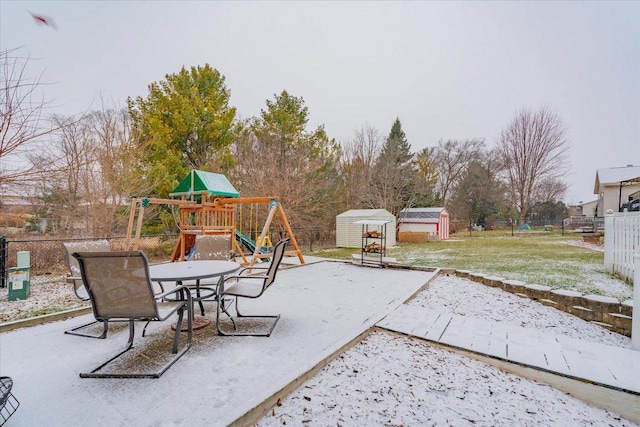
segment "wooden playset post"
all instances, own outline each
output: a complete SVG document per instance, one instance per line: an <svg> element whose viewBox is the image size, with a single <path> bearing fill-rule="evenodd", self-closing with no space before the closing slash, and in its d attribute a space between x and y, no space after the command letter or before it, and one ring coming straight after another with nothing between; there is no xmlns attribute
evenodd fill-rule
<svg viewBox="0 0 640 427"><path fill-rule="evenodd" d="M180 235L171 257L171 261L183 261L194 243L196 235L205 234L231 234L234 249L242 259L242 265L254 265L258 259L271 257L271 253L260 253L275 215L279 216L288 235L293 249L284 252L289 255L296 255L302 265L304 259L284 211L277 199L273 197L231 198L225 198L210 200L209 193L202 191L200 195L200 202L195 201L192 193L192 200L187 200L184 195L178 200L173 199L137 198L132 199L127 235L125 243L128 250L138 250L143 222L145 207L152 203L157 204L176 205L180 207ZM251 260L247 260L240 245L236 239L235 228L235 208L236 204L268 204L270 208L260 236L255 244L255 248ZM133 234L134 222L136 224L135 238ZM194 218L194 224L189 222ZM136 223L136 210L138 214Z"/></svg>

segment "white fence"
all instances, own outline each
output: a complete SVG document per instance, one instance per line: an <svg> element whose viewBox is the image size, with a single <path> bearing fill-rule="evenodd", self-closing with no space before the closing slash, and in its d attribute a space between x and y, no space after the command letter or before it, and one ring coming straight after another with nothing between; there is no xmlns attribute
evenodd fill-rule
<svg viewBox="0 0 640 427"><path fill-rule="evenodd" d="M608 273L614 274L629 282L634 281L634 254L640 253L640 212L613 213L605 217L605 251L604 255L605 271Z"/></svg>

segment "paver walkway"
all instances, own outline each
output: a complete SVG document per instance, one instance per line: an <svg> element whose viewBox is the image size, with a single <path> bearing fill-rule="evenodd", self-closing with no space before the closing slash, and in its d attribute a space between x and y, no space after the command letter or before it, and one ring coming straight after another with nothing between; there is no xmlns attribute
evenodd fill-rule
<svg viewBox="0 0 640 427"><path fill-rule="evenodd" d="M511 324L440 312L404 304L378 322L376 326L449 346L517 364L561 375L566 377L607 387L640 396L640 352L634 350L569 338Z"/></svg>

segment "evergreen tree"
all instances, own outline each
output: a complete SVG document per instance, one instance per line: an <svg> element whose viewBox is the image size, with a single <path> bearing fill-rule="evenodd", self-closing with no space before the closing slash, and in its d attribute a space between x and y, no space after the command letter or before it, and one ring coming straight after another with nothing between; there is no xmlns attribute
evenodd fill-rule
<svg viewBox="0 0 640 427"><path fill-rule="evenodd" d="M402 128L401 121L397 117L393 124L389 134L375 163L372 184L369 190L369 207L385 209L397 216L402 209L411 205L415 195L415 167L410 145Z"/></svg>
<svg viewBox="0 0 640 427"><path fill-rule="evenodd" d="M142 177L147 178L161 179L162 183L156 188L156 195L164 198L191 169L201 169L215 171L224 171L233 165L230 147L235 138L235 120L236 110L229 105L230 92L225 83L225 77L217 70L207 64L188 69L182 68L179 73L167 75L164 81L149 84L149 95L145 98L128 99L129 111L136 129L139 133L141 145L146 151L146 157L142 167Z"/></svg>

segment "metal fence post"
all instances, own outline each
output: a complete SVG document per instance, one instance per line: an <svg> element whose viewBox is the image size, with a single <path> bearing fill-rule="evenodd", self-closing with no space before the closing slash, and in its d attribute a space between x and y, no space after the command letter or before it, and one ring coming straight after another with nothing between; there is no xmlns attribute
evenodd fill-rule
<svg viewBox="0 0 640 427"><path fill-rule="evenodd" d="M2 236L0 239L0 288L6 288L7 266L8 244L6 236Z"/></svg>

